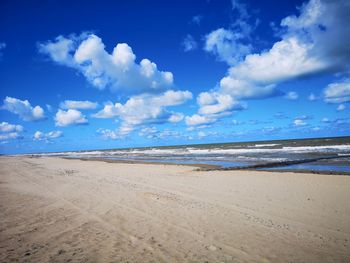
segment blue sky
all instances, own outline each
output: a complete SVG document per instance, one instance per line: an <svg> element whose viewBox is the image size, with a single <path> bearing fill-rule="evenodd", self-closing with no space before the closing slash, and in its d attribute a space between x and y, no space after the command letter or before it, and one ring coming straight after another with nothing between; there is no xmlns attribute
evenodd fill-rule
<svg viewBox="0 0 350 263"><path fill-rule="evenodd" d="M19 153L183 144L350 135L350 36L350 2L345 0L284 1L282 6L278 1L236 0L204 1L73 1L0 1L0 153Z"/></svg>

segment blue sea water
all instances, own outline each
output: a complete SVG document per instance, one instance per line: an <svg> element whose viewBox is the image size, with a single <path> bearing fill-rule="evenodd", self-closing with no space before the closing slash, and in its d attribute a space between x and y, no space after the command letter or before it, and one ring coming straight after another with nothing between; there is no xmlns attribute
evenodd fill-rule
<svg viewBox="0 0 350 263"><path fill-rule="evenodd" d="M212 144L190 145L159 147L136 148L87 151L66 152L46 154L42 155L49 155L62 156L70 158L94 158L114 160L164 163L187 164L200 164L213 165L224 168L247 168L262 165L266 169L310 170L317 171L350 172L350 137L335 137L333 138L321 138L311 139L247 142Z"/></svg>

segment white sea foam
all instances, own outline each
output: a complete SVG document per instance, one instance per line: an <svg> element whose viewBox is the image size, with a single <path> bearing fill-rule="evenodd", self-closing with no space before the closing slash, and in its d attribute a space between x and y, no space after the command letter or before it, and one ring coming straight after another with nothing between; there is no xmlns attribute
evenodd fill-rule
<svg viewBox="0 0 350 263"><path fill-rule="evenodd" d="M314 146L297 146L293 147L271 148L273 149L265 148L232 148L228 149L212 148L208 149L204 148L187 147L175 148L162 148L140 149L126 149L120 150L98 151L86 151L51 153L39 154L37 155L54 156L85 157L111 157L115 156L119 157L138 156L202 156L206 155L211 156L224 156L228 155L237 156L242 156L245 154L259 154L290 153L331 153L333 152L339 154L350 154L350 144L344 144L342 145ZM276 146L278 144L265 144L264 147ZM263 158L261 155L259 159Z"/></svg>

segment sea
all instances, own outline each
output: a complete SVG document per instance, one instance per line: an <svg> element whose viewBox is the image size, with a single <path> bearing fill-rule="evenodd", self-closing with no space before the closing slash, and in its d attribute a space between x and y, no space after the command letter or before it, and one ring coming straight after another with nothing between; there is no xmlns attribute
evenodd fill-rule
<svg viewBox="0 0 350 263"><path fill-rule="evenodd" d="M304 171L346 173L350 173L350 136L346 137L319 138L307 139L299 139L264 141L222 143L187 145L134 148L82 151L59 152L55 153L44 153L39 155L59 156L69 158L98 159L122 161L182 164L201 165L205 165L214 169L245 169L268 170L287 170Z"/></svg>

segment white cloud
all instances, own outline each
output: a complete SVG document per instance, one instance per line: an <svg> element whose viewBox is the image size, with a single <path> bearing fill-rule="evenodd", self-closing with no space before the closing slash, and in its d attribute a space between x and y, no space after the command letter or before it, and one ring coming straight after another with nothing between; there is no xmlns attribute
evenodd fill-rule
<svg viewBox="0 0 350 263"><path fill-rule="evenodd" d="M71 125L75 125L86 124L88 123L88 121L85 117L80 111L73 109L69 109L66 111L59 109L55 117L55 125L58 126L63 127Z"/></svg>
<svg viewBox="0 0 350 263"><path fill-rule="evenodd" d="M35 140L39 140L43 139L44 135L42 132L38 131L36 131L33 137L34 137Z"/></svg>
<svg viewBox="0 0 350 263"><path fill-rule="evenodd" d="M331 103L339 103L350 102L350 80L344 80L344 81L332 83L328 85L324 91L324 98L326 102Z"/></svg>
<svg viewBox="0 0 350 263"><path fill-rule="evenodd" d="M9 133L0 133L0 141L8 140L10 139L14 139L21 138L21 135L17 132L11 132Z"/></svg>
<svg viewBox="0 0 350 263"><path fill-rule="evenodd" d="M297 93L293 91L289 92L285 95L286 100L287 99L290 100L297 100L298 98L299 97Z"/></svg>
<svg viewBox="0 0 350 263"><path fill-rule="evenodd" d="M181 113L173 113L168 119L168 121L172 123L176 123L182 121L184 119L184 115Z"/></svg>
<svg viewBox="0 0 350 263"><path fill-rule="evenodd" d="M305 126L306 124L307 123L303 121L305 120L299 119L295 119L294 121L294 125L297 126Z"/></svg>
<svg viewBox="0 0 350 263"><path fill-rule="evenodd" d="M344 111L346 108L347 107L343 104L341 104L337 107L337 111Z"/></svg>
<svg viewBox="0 0 350 263"><path fill-rule="evenodd" d="M23 127L24 126L11 124L7 122L1 122L0 125L0 132L2 133L17 132L21 132L23 131Z"/></svg>
<svg viewBox="0 0 350 263"><path fill-rule="evenodd" d="M232 65L243 59L245 55L247 55L251 51L251 47L252 46L240 43L239 40L243 38L243 34L222 28L220 28L213 31L205 36L205 43L204 50L216 56L219 61L222 61Z"/></svg>
<svg viewBox="0 0 350 263"><path fill-rule="evenodd" d="M121 119L122 123L118 131L120 135L126 135L134 130L138 126L145 124L151 124L180 121L183 117L181 113L167 112L166 107L179 105L192 98L192 94L188 91L177 91L169 90L159 95L149 94L144 94L132 97L127 100L125 104L118 103L112 104L113 103L106 104L102 110L92 116L96 118L111 118L115 117Z"/></svg>
<svg viewBox="0 0 350 263"><path fill-rule="evenodd" d="M1 122L0 125L0 140L3 141L11 139L15 139L23 137L19 134L23 131L23 126L19 125L11 124L7 122Z"/></svg>
<svg viewBox="0 0 350 263"><path fill-rule="evenodd" d="M146 127L142 129L141 128L139 135L142 136L143 136L149 139L156 138L159 132L158 131L155 127Z"/></svg>
<svg viewBox="0 0 350 263"><path fill-rule="evenodd" d="M246 106L236 100L230 95L221 94L216 92L201 92L197 98L197 102L199 106L198 113L191 116L187 116L185 120L188 126L195 126L207 124L211 123L216 122L219 118L231 115L234 111L238 111L242 110L246 108Z"/></svg>
<svg viewBox="0 0 350 263"><path fill-rule="evenodd" d="M198 109L199 114L208 115L219 114L224 112L228 112L234 110L241 110L245 107L241 104L232 97L233 96L216 93L211 93L205 92L200 94L197 100L198 103L200 107L199 111Z"/></svg>
<svg viewBox="0 0 350 263"><path fill-rule="evenodd" d="M60 107L63 109L96 109L96 108L98 105L99 104L95 102L85 101L78 101L70 100L66 100L60 104Z"/></svg>
<svg viewBox="0 0 350 263"><path fill-rule="evenodd" d="M48 140L55 139L61 137L62 137L63 133L62 131L53 131L46 133L44 133L40 131L36 131L34 134L33 138L38 141L43 140L50 141Z"/></svg>
<svg viewBox="0 0 350 263"><path fill-rule="evenodd" d="M39 106L32 107L28 100L23 100L23 101L16 98L8 97L7 96L4 100L4 105L3 103L2 109L7 110L13 113L18 115L22 120L27 121L36 121L41 120L45 118L44 114L44 110Z"/></svg>
<svg viewBox="0 0 350 263"><path fill-rule="evenodd" d="M38 46L40 52L49 56L53 61L66 66L74 68L85 76L88 81L95 87L99 89L104 89L108 87L113 90L118 90L132 94L160 91L169 88L173 86L173 76L171 72L159 71L156 64L147 59L142 59L139 64L135 62L136 57L130 46L125 43L118 43L111 54L107 52L101 38L93 34L84 33L79 36L72 35L68 37L59 36L53 41L49 41L45 43L40 43Z"/></svg>
<svg viewBox="0 0 350 263"><path fill-rule="evenodd" d="M321 121L325 123L329 123L331 121L326 117L324 117Z"/></svg>
<svg viewBox="0 0 350 263"><path fill-rule="evenodd" d="M109 139L116 140L114 139L118 139L121 137L118 134L118 132L110 130L111 129L99 129L98 128L97 133L101 135L102 138L107 140Z"/></svg>
<svg viewBox="0 0 350 263"><path fill-rule="evenodd" d="M188 34L187 35L184 39L182 43L183 48L185 52L187 52L193 50L197 48L197 43L194 39L192 35Z"/></svg>
<svg viewBox="0 0 350 263"><path fill-rule="evenodd" d="M191 116L186 116L185 120L187 125L190 126L195 126L207 124L215 122L218 119L213 118L213 117L198 115L199 114L195 114Z"/></svg>
<svg viewBox="0 0 350 263"><path fill-rule="evenodd" d="M279 93L275 86L281 82L297 78L303 76L323 72L343 72L349 70L350 53L348 49L350 45L350 27L344 26L350 23L349 13L350 11L350 5L345 1L331 1L311 0L299 9L299 16L289 16L282 20L281 26L284 30L280 41L276 42L269 50L258 53L247 55L244 60L232 66L229 70L228 75L221 79L217 92L227 94L239 99L263 98L273 96Z"/></svg>
<svg viewBox="0 0 350 263"><path fill-rule="evenodd" d="M199 138L203 138L208 135L204 132L203 131L199 131L197 134Z"/></svg>
<svg viewBox="0 0 350 263"><path fill-rule="evenodd" d="M308 96L308 100L310 101L314 101L318 100L318 98L315 94L314 96L314 93L312 93Z"/></svg>

